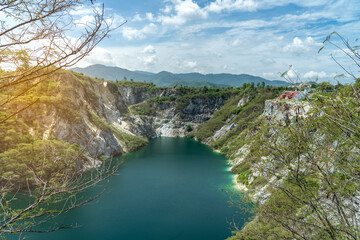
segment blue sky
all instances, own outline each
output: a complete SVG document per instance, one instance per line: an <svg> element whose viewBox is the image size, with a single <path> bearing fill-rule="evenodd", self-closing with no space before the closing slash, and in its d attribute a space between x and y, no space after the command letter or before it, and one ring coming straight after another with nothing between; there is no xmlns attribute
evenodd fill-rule
<svg viewBox="0 0 360 240"><path fill-rule="evenodd" d="M112 32L110 37L101 42L95 50L78 65L83 67L92 64L98 63L111 66L116 66L133 70L140 70L153 72L168 71L179 73L188 72L213 73L247 73L271 79L280 79L280 72L287 71L290 64L304 79L311 79L330 80L334 75L344 73L330 57L330 53L344 61L339 51L329 45L322 53L317 53L327 35L335 30L352 42L360 35L360 1L356 0L215 0L208 1L202 0L155 0L143 1L137 0L127 1L105 0L104 4L106 17L113 19L113 24L118 25L127 20L126 24ZM73 11L74 18L80 22L89 19L89 6L84 6ZM100 5L101 1L95 3Z"/></svg>

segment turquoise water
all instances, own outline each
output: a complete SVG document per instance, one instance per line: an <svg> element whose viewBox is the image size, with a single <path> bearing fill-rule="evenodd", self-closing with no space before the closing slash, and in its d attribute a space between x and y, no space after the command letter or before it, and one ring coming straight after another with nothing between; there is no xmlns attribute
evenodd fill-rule
<svg viewBox="0 0 360 240"><path fill-rule="evenodd" d="M27 239L49 239L53 240L74 239L84 239L88 240L97 239L107 239L178 240L225 239L231 235L231 227L229 223L234 219L241 226L241 218L234 207L230 207L228 195L220 189L232 184L233 175L228 171L227 161L222 155L215 153L208 147L191 139L181 138L158 138L153 140L144 148L136 152L120 157L124 161L117 174L110 178L110 185L102 196L89 204L64 214L65 222L80 225L80 228L62 230L51 233L26 235Z"/></svg>

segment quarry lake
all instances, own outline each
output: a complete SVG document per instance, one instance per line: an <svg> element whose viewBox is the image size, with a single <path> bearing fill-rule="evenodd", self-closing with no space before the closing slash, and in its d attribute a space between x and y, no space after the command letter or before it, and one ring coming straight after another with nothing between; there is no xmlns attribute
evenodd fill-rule
<svg viewBox="0 0 360 240"><path fill-rule="evenodd" d="M225 239L231 235L231 226L230 222L234 221L241 225L243 216L235 208L230 206L228 193L221 189L231 189L233 176L228 170L227 161L224 156L214 152L207 146L188 138L158 138L150 141L148 145L140 150L120 157L124 162L120 167L117 175L112 176L108 187L104 194L93 202L65 214L65 223L79 224L80 228L63 230L51 233L26 235L26 239L49 239L53 240L78 239L123 239L160 240Z"/></svg>

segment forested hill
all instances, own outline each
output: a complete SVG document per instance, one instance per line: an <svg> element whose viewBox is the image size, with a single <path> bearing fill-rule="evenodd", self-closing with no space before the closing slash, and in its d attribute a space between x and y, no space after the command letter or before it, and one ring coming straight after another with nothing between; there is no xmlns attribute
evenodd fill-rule
<svg viewBox="0 0 360 240"><path fill-rule="evenodd" d="M154 73L139 71L131 71L117 67L113 67L96 64L97 65L92 65L85 68L76 68L70 69L76 72L82 73L91 77L103 78L106 80L121 80L125 78L129 80L131 79L138 81L152 82L158 86L172 86L179 85L195 87L207 86L226 87L232 86L233 87L239 87L246 83L254 82L254 84L265 82L266 85L275 86L285 86L289 84L284 81L277 80L273 81L267 80L263 78L246 74L210 74L190 73L176 74L164 71L158 73Z"/></svg>

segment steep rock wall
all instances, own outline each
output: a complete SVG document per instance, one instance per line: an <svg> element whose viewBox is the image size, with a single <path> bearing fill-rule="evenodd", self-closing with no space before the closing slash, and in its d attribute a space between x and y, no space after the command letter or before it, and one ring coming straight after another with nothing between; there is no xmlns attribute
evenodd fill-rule
<svg viewBox="0 0 360 240"><path fill-rule="evenodd" d="M218 98L212 97L214 98L199 98L191 99L188 105L183 109L181 118L185 121L190 122L203 123L211 118L214 112L218 110L224 103L224 99L222 98Z"/></svg>
<svg viewBox="0 0 360 240"><path fill-rule="evenodd" d="M34 114L34 110L30 109L20 114L23 119L27 119L28 123L42 135L44 140L54 135L56 139L78 144L81 148L85 148L85 153L94 158L104 154L107 157L124 152L124 146L117 140L112 131L111 131L95 121L101 119L110 124L120 121L121 117L129 112L116 85L112 83L104 82L98 82L86 77L73 75L69 71L56 76L61 84L72 87L61 92L60 90L56 95L51 97L58 100L56 102L47 100L41 101L37 107L43 110L44 114L38 116ZM31 119L36 125L32 125Z"/></svg>
<svg viewBox="0 0 360 240"><path fill-rule="evenodd" d="M147 99L153 98L158 96L162 97L163 96L169 96L175 94L176 90L173 88L168 87L158 88L154 88L154 87L150 89L145 87L139 87L123 86L119 86L118 89L120 92L122 96L124 103L128 106L140 103L146 100Z"/></svg>
<svg viewBox="0 0 360 240"><path fill-rule="evenodd" d="M311 107L310 106L308 102L302 101L283 100L277 99L272 99L274 100L269 100L265 101L265 106L264 111L262 115L263 116L270 121L274 123L283 124L287 124L290 120L291 122L294 118L305 117L309 112Z"/></svg>
<svg viewBox="0 0 360 240"><path fill-rule="evenodd" d="M55 103L51 101L44 101L38 105L44 112L38 117L34 116L34 110L25 111L20 115L25 119L36 119L36 125L29 123L45 140L53 135L56 139L78 144L90 158L97 158L101 156L109 157L138 149L145 144L147 139L163 136L170 137L184 137L187 133L186 126L196 129L199 124L207 120L220 107L224 100L220 98L197 98L188 102L181 111L177 110L175 101L155 104L156 114L152 116L138 116L131 113L128 107L134 104L138 104L154 97L163 97L176 96L177 88L153 88L124 86L110 82L95 80L88 77L68 72L64 72L58 76L57 82L69 87L51 97L59 100Z"/></svg>
<svg viewBox="0 0 360 240"><path fill-rule="evenodd" d="M224 153L229 159L229 164L233 173L236 174L234 182L240 190L249 190L249 194L257 201L262 202L266 200L269 195L268 186L277 181L275 178L268 178L268 176L263 175L261 169L267 168L271 168L271 160L265 155L256 154L262 147L266 143L273 141L281 141L275 137L279 130L311 114L311 108L309 103L304 101L298 101L270 99L265 101L262 113L249 124L239 130L238 125L242 124L241 119L237 123L235 120L241 112L228 115L222 126L209 137L201 141L211 146L217 150ZM252 102L247 95L238 100L234 99L233 104L238 109ZM231 105L226 108L232 109ZM281 173L286 175L286 172ZM281 168L279 171L283 171Z"/></svg>

